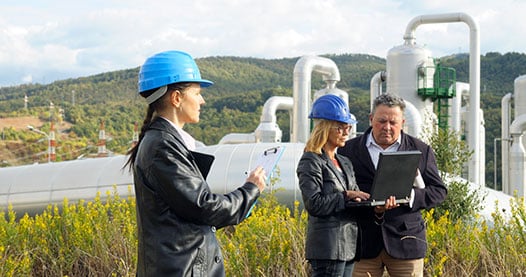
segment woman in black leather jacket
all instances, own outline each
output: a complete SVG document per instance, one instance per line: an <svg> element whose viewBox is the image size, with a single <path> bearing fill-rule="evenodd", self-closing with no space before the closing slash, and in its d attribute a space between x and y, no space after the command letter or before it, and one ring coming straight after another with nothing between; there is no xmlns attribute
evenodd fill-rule
<svg viewBox="0 0 526 277"><path fill-rule="evenodd" d="M207 172L210 168L213 157L202 153L195 152L195 140L182 129L185 123L198 123L200 107L204 102L200 88L210 86L212 82L202 79L198 68L192 57L186 53L178 51L166 51L148 58L141 68L139 75L139 92L149 104L146 118L142 126L138 144L129 151L130 157L127 164L133 170L137 209L138 237L138 253L137 276L225 276L223 259L215 234L217 228L237 224L244 220L258 197L265 187L265 172L260 166L250 173L244 185L225 195L212 193L205 180Z"/></svg>
<svg viewBox="0 0 526 277"><path fill-rule="evenodd" d="M358 226L355 218L356 208L346 209L345 201L360 201L368 198L369 194L360 191L355 180L353 168L349 159L336 153L337 148L344 145L348 137L352 124L356 122L349 113L347 105L342 99L334 95L324 95L317 99L312 106L312 111L309 117L315 120L315 125L306 144L305 151L298 164L297 173L305 207L309 215L308 220L306 244L306 258L312 266L313 276L351 276L353 269L357 245L358 231Z"/></svg>

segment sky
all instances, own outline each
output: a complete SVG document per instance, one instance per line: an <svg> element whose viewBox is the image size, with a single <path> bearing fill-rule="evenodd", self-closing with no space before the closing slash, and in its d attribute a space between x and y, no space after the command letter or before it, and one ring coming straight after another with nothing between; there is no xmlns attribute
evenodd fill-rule
<svg viewBox="0 0 526 277"><path fill-rule="evenodd" d="M230 56L272 59L300 57L306 55L345 54L368 54L385 58L389 50L404 43L403 36L411 19L426 15L463 13L472 18L479 26L481 55L490 52L506 53L511 52L526 53L526 22L523 18L526 10L526 1L521 0L336 0L151 0L3 0L0 4L0 87L32 83L47 84L57 80L89 76L101 73L139 67L148 56L167 50L180 50L188 52L195 58L215 56ZM416 44L428 48L435 57L469 52L469 26L463 22L420 25L415 31Z"/></svg>

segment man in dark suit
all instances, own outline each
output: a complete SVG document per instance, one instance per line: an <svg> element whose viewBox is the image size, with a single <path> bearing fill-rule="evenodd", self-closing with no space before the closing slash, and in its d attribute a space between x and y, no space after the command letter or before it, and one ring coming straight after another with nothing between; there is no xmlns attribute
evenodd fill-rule
<svg viewBox="0 0 526 277"><path fill-rule="evenodd" d="M447 192L438 172L435 155L431 147L422 141L403 132L405 102L400 97L390 94L383 94L375 99L372 112L369 117L371 125L364 134L348 141L344 147L338 149L338 153L350 158L354 167L356 179L360 189L365 192L370 193L380 152L389 152L411 150L418 150L423 152L419 163L417 180L413 189L410 204L385 211L382 207L368 208L358 217L358 222L361 229L361 251L357 253L361 260L355 266L353 276L382 276L385 266L390 276L423 276L423 259L426 253L427 246L424 222L420 210L437 206L445 199Z"/></svg>

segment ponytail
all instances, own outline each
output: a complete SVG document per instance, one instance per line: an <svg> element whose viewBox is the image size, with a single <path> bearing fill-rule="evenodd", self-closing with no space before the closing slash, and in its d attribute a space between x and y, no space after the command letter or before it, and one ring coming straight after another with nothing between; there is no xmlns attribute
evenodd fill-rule
<svg viewBox="0 0 526 277"><path fill-rule="evenodd" d="M152 121L154 112L155 112L154 105L148 105L147 114L143 122L139 136L137 144L136 144L126 153L130 156L126 163L123 167L124 168L129 166L129 170L131 171L135 162L138 150L138 148L149 126Z"/></svg>

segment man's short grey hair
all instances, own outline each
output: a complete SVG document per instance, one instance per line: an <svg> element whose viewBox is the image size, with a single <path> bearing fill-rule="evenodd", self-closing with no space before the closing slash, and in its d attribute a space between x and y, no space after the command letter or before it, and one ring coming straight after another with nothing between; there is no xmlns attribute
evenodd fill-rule
<svg viewBox="0 0 526 277"><path fill-rule="evenodd" d="M373 103L373 108L372 112L374 115L376 108L380 105L385 105L389 107L400 107L400 108L402 112L404 111L406 106L404 100L400 97L396 95L388 93L387 93L379 95L377 98L376 97Z"/></svg>

